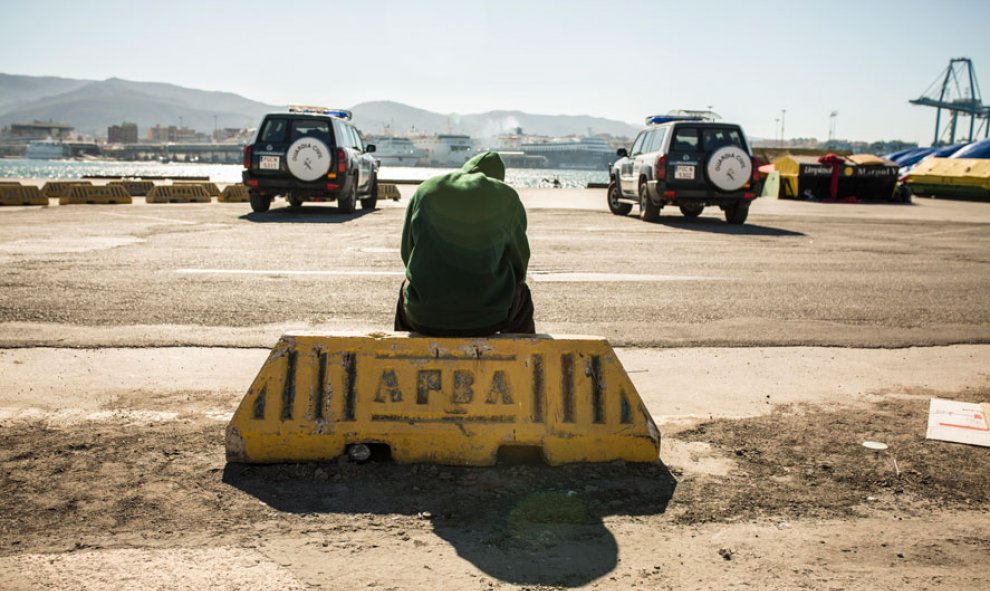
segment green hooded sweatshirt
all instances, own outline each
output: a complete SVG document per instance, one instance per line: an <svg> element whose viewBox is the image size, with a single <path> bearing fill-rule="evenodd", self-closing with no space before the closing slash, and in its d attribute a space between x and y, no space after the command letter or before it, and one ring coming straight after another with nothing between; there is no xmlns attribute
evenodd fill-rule
<svg viewBox="0 0 990 591"><path fill-rule="evenodd" d="M504 182L505 167L497 152L484 152L470 159L461 170L432 178L421 184L408 205L402 236L401 255L406 268L405 313L412 324L429 329L471 329L492 327L506 320L514 297L517 284L525 281L530 251L526 235L527 217L517 192Z"/></svg>

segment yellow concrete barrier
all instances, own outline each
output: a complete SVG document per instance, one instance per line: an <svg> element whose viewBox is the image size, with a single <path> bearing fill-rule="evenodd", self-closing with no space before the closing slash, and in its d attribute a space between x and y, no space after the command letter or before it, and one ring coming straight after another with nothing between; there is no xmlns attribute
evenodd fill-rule
<svg viewBox="0 0 990 591"><path fill-rule="evenodd" d="M386 199L391 199L397 202L401 197L401 195L397 185L389 183L378 184L379 198Z"/></svg>
<svg viewBox="0 0 990 591"><path fill-rule="evenodd" d="M203 181L176 181L172 184L180 186L186 186L195 185L203 187L207 194L211 197L218 197L222 194L216 183Z"/></svg>
<svg viewBox="0 0 990 591"><path fill-rule="evenodd" d="M50 200L42 194L38 187L34 186L27 186L0 184L0 205L40 205L47 206Z"/></svg>
<svg viewBox="0 0 990 591"><path fill-rule="evenodd" d="M91 186L93 184L89 181L76 180L72 181L47 181L40 191L47 197L59 199L67 194L71 188L77 185Z"/></svg>
<svg viewBox="0 0 990 591"><path fill-rule="evenodd" d="M60 205L79 204L128 204L132 203L132 198L123 187L107 185L101 186L95 186L87 184L72 186L66 194L59 198Z"/></svg>
<svg viewBox="0 0 990 591"><path fill-rule="evenodd" d="M207 203L211 202L211 197L203 187L199 185L185 184L173 185L158 185L152 188L148 193L146 197L146 203L187 203L192 202L203 203Z"/></svg>
<svg viewBox="0 0 990 591"><path fill-rule="evenodd" d="M107 185L121 186L132 196L145 196L154 187L154 183L152 181L130 180L124 180L120 181L112 181Z"/></svg>
<svg viewBox="0 0 990 591"><path fill-rule="evenodd" d="M228 461L255 463L326 461L338 457L355 444L386 444L397 463L428 462L458 465L494 465L500 447L540 449L547 464L614 461L657 462L660 433L607 340L593 337L513 336L475 339L414 337L397 333L362 336L292 334L283 336L272 351L227 427L226 448Z"/></svg>
<svg viewBox="0 0 990 591"><path fill-rule="evenodd" d="M226 186L218 198L218 202L249 202L249 193L247 187L242 184L234 184Z"/></svg>

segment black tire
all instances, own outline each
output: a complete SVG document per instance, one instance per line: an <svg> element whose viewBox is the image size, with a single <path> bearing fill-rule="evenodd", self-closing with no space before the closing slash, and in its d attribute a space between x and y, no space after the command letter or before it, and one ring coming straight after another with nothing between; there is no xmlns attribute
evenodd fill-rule
<svg viewBox="0 0 990 591"><path fill-rule="evenodd" d="M257 213L263 213L269 210L271 203L271 198L265 195L253 192L250 192L249 197L252 210Z"/></svg>
<svg viewBox="0 0 990 591"><path fill-rule="evenodd" d="M290 208L297 208L301 207L303 203L302 199L291 195L287 198Z"/></svg>
<svg viewBox="0 0 990 591"><path fill-rule="evenodd" d="M651 200L648 195L647 186L645 182L644 182L639 185L640 210L640 216L643 221L654 222L658 220L660 216L660 207Z"/></svg>
<svg viewBox="0 0 990 591"><path fill-rule="evenodd" d="M377 177L372 180L372 185L370 195L360 201L362 210L374 210L376 206L378 198L378 183Z"/></svg>
<svg viewBox="0 0 990 591"><path fill-rule="evenodd" d="M896 191L897 196L897 200L902 203L912 203L912 193L906 184L901 184Z"/></svg>
<svg viewBox="0 0 990 591"><path fill-rule="evenodd" d="M613 214L622 216L629 214L632 209L632 204L619 201L619 191L616 183L613 181L608 184L607 193L607 201L609 209Z"/></svg>
<svg viewBox="0 0 990 591"><path fill-rule="evenodd" d="M679 208L682 214L686 217L691 218L695 218L699 216L702 212L705 206L701 204L680 204Z"/></svg>
<svg viewBox="0 0 990 591"><path fill-rule="evenodd" d="M746 220L748 215L749 207L748 203L736 203L725 207L725 217L728 224L743 224Z"/></svg>
<svg viewBox="0 0 990 591"><path fill-rule="evenodd" d="M349 190L346 195L343 194L338 197L338 211L342 213L352 213L356 210L357 192L357 186L356 179L352 179L350 192Z"/></svg>

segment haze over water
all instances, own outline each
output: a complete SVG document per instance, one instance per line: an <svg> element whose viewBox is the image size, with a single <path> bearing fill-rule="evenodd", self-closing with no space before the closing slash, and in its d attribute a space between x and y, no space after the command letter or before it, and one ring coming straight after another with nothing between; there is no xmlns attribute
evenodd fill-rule
<svg viewBox="0 0 990 591"><path fill-rule="evenodd" d="M86 175L97 176L187 176L208 177L211 181L219 183L236 183L241 181L242 165L230 165L194 163L124 162L108 161L0 159L0 179L49 179L56 180L79 179ZM578 170L514 169L506 170L506 182L513 186L523 188L549 186L556 177L564 188L583 188L590 182L605 183L608 179L607 170ZM421 167L381 167L380 177L383 181L394 180L422 180L447 172L452 169Z"/></svg>

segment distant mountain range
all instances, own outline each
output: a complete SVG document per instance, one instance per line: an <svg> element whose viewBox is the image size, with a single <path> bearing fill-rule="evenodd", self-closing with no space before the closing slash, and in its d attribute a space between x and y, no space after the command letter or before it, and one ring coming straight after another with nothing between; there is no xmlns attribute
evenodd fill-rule
<svg viewBox="0 0 990 591"><path fill-rule="evenodd" d="M98 81L0 74L0 125L38 120L64 123L75 127L77 133L94 136L105 135L109 126L126 121L137 123L140 136L144 138L146 128L159 124L165 126L181 124L207 133L215 127L254 128L264 113L285 108L251 100L232 93L197 90L164 83L136 82L114 78ZM365 134L404 133L411 129L425 133L464 133L480 138L522 129L527 134L557 136L605 133L620 136L633 136L638 129L624 122L589 116L539 115L515 111L492 111L487 113L462 115L437 113L390 101L375 101L353 105L354 122Z"/></svg>

